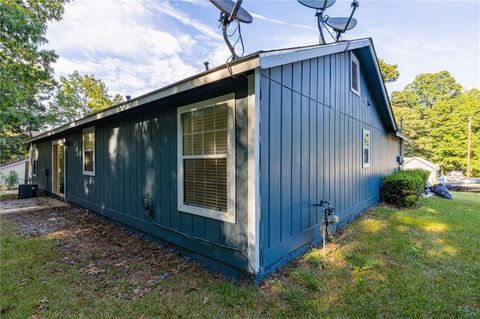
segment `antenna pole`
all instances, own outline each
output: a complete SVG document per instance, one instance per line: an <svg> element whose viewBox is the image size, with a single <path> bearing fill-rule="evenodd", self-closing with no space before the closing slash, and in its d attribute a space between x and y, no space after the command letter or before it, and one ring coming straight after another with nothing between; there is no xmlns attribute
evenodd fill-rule
<svg viewBox="0 0 480 319"><path fill-rule="evenodd" d="M238 59L238 57L236 53L235 52L234 48L228 38L227 31L228 25L224 24L223 23L222 28L224 41L225 41L229 49L232 54L232 60Z"/></svg>
<svg viewBox="0 0 480 319"><path fill-rule="evenodd" d="M352 20L354 14L356 10L359 5L358 1L357 0L353 0L352 4L351 5L353 8L348 20L343 31L339 32L337 32L336 41L339 41L340 37L341 34L346 32L347 29L351 20Z"/></svg>
<svg viewBox="0 0 480 319"><path fill-rule="evenodd" d="M323 27L322 23L323 19L323 11L318 10L315 15L317 17L317 21L319 32L319 44L325 44L325 38L323 32Z"/></svg>

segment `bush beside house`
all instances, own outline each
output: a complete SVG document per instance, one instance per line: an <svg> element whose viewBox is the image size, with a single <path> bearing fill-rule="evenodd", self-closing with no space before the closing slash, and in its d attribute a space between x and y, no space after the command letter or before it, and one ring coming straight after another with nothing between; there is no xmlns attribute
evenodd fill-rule
<svg viewBox="0 0 480 319"><path fill-rule="evenodd" d="M424 192L430 172L422 169L399 171L383 178L381 186L381 197L382 201L399 207L414 207L417 203L422 193Z"/></svg>

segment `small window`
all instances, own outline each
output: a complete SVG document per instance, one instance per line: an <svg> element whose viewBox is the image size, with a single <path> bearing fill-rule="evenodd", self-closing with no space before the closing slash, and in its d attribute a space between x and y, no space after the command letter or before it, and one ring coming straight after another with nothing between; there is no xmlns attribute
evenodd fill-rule
<svg viewBox="0 0 480 319"><path fill-rule="evenodd" d="M95 128L91 127L83 130L83 134L82 138L83 146L82 152L83 156L83 174L88 175L95 176Z"/></svg>
<svg viewBox="0 0 480 319"><path fill-rule="evenodd" d="M38 152L37 148L35 144L32 145L31 154L31 162L32 176L36 176L37 174L37 168L38 156Z"/></svg>
<svg viewBox="0 0 480 319"><path fill-rule="evenodd" d="M370 167L370 161L371 157L370 152L370 131L365 129L363 130L362 149L362 154L363 166L364 168L369 167Z"/></svg>
<svg viewBox="0 0 480 319"><path fill-rule="evenodd" d="M179 193L178 210L230 222L235 222L234 186L235 182L234 173L234 95L230 95L179 108L178 113L178 176Z"/></svg>
<svg viewBox="0 0 480 319"><path fill-rule="evenodd" d="M356 95L360 96L360 68L358 59L357 59L353 53L351 53L351 89Z"/></svg>

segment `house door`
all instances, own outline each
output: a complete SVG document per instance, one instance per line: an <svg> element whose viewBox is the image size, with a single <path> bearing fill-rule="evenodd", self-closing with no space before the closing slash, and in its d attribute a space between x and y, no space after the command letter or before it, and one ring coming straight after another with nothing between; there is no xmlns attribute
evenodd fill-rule
<svg viewBox="0 0 480 319"><path fill-rule="evenodd" d="M55 141L52 146L52 192L57 195L64 196L65 192L65 146L63 141Z"/></svg>

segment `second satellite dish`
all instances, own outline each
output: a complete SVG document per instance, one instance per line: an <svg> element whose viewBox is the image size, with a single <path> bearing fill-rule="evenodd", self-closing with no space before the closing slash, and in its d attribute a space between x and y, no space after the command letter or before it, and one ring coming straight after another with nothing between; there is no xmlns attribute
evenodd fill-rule
<svg viewBox="0 0 480 319"><path fill-rule="evenodd" d="M324 20L325 24L326 24L331 27L334 31L338 32L342 32L347 31L352 29L356 26L357 22L355 18L339 17L326 17L328 18Z"/></svg>
<svg viewBox="0 0 480 319"><path fill-rule="evenodd" d="M354 14L359 4L357 0L353 0L351 6L353 8L349 17L328 17L328 15L324 14L325 9L331 6L335 3L335 0L296 0L301 4L310 8L316 9L315 15L317 19L317 23L320 37L319 38L319 44L326 44L325 38L323 30L326 29L335 41L339 41L341 35L347 31L352 29L356 26L357 22L353 17ZM335 36L331 33L327 27L330 27L336 34Z"/></svg>

